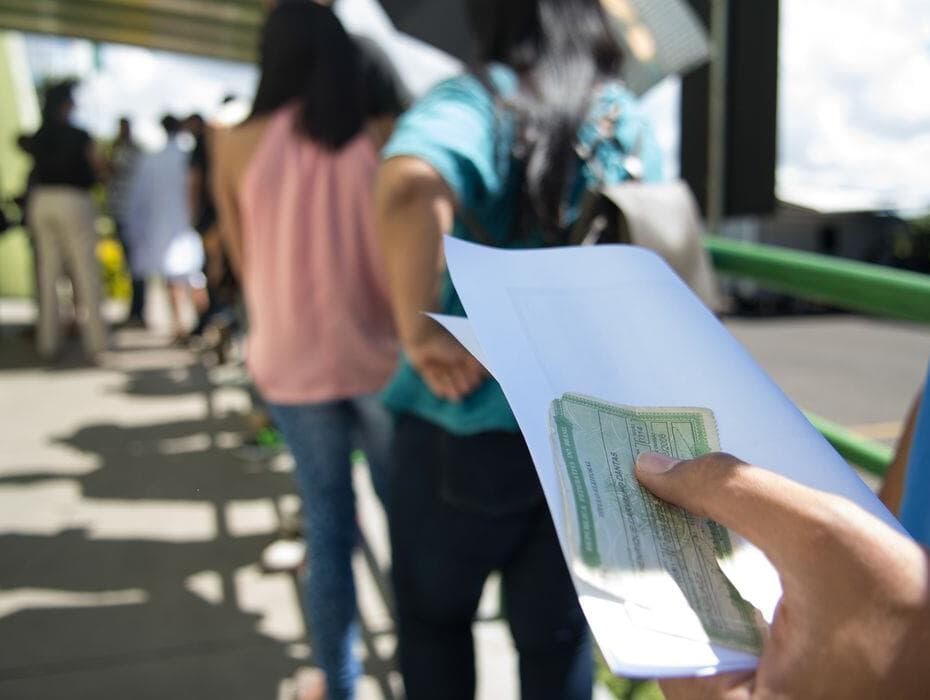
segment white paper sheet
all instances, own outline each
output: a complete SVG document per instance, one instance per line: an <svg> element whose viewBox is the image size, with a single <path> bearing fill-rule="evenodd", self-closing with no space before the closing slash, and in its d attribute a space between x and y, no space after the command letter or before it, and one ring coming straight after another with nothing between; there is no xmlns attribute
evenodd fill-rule
<svg viewBox="0 0 930 700"><path fill-rule="evenodd" d="M565 532L559 487L549 441L548 412L551 401L569 391L623 404L645 406L698 406L710 408L716 417L723 449L809 486L846 496L900 530L900 525L861 480L739 344L656 254L629 245L523 250L494 249L447 237L445 243L447 265L469 319L434 316L478 358L501 384L530 449L564 550ZM754 667L755 657L721 647L633 629L617 604L576 583L580 599L594 635L614 672L634 676L694 675ZM777 575L763 555L748 545L741 550L742 565L751 560L753 576L733 583L769 620L781 594Z"/></svg>
<svg viewBox="0 0 930 700"><path fill-rule="evenodd" d="M467 318L433 313L428 313L427 315L439 323L455 337L472 356L476 359L493 375L483 351L475 335L469 320Z"/></svg>

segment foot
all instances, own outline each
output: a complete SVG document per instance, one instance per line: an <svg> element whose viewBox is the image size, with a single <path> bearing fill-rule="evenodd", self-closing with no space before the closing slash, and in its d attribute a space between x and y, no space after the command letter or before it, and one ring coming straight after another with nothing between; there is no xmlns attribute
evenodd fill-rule
<svg viewBox="0 0 930 700"><path fill-rule="evenodd" d="M306 543L301 539L279 539L267 546L263 551L261 557L261 563L264 570L268 572L297 571L304 563L306 555Z"/></svg>
<svg viewBox="0 0 930 700"><path fill-rule="evenodd" d="M137 329L145 329L146 325L144 319L140 316L128 316L119 326L119 328L128 330Z"/></svg>
<svg viewBox="0 0 930 700"><path fill-rule="evenodd" d="M190 343L190 338L189 334L179 332L174 335L171 342L171 347L187 349Z"/></svg>

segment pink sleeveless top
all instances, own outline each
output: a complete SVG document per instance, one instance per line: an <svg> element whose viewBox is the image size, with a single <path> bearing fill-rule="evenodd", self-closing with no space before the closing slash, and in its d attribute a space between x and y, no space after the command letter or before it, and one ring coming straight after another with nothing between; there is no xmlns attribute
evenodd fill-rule
<svg viewBox="0 0 930 700"><path fill-rule="evenodd" d="M294 131L295 108L290 106L274 112L239 186L239 199L243 245L243 284L248 313L249 331L247 363L256 386L267 401L283 404L321 402L363 395L378 391L386 382L397 364L398 347L389 306L378 243L373 226L373 182L378 161L375 146L364 133L338 151L329 151Z"/></svg>

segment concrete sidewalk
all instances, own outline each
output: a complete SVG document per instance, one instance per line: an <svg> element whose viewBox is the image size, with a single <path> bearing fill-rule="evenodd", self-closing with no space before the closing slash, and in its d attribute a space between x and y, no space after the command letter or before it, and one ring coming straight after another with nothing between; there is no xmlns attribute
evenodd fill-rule
<svg viewBox="0 0 930 700"><path fill-rule="evenodd" d="M191 352L165 347L165 339L144 331L120 331L103 367L82 367L76 347L53 369L37 364L28 339L6 327L0 343L0 668L0 697L21 700L152 698L240 699L291 698L294 670L313 663L300 614L297 580L290 573L264 573L258 563L261 550L276 537L282 512L294 498L290 456L256 462L236 458L250 404L237 368L208 368ZM359 694L363 700L399 697L400 681L394 669L393 623L383 593L388 560L384 519L362 468L357 470L360 519L368 546L357 554L356 571L360 586L366 672ZM505 623L492 620L478 624L480 698L516 698L516 663ZM493 614L496 595L490 590L484 616Z"/></svg>
<svg viewBox="0 0 930 700"><path fill-rule="evenodd" d="M257 563L262 549L275 538L282 514L295 500L289 457L254 463L236 458L250 404L240 368L206 367L194 353L166 347L166 338L142 330L116 333L116 348L101 368L83 366L74 340L64 362L50 369L36 362L30 341L12 324L30 321L30 305L0 302L0 698L20 700L110 699L284 700L292 697L294 671L313 662L301 620L297 582L291 574L265 574ZM832 419L893 442L910 399L923 378L930 349L930 334L924 328L850 316L822 316L806 318L731 320L726 324L795 401ZM368 545L355 560L365 635L361 652L367 664L359 699L399 698L392 619L382 591L388 561L384 519L361 468L357 475L361 525ZM515 657L505 623L493 619L497 597L490 586L476 631L480 700L517 698Z"/></svg>

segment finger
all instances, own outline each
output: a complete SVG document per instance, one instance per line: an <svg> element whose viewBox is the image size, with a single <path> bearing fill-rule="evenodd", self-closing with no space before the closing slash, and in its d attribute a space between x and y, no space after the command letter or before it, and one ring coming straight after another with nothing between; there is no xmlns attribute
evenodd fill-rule
<svg viewBox="0 0 930 700"><path fill-rule="evenodd" d="M484 366L476 359L472 356L468 356L466 364L466 370L472 383L474 388L484 382L489 375Z"/></svg>
<svg viewBox="0 0 930 700"><path fill-rule="evenodd" d="M427 386L433 394L442 399L451 400L455 400L456 394L449 382L446 372L443 370L432 368L423 368L420 373Z"/></svg>
<svg viewBox="0 0 930 700"><path fill-rule="evenodd" d="M469 357L457 366L457 372L463 397L468 395L475 391L484 381L486 375L480 363Z"/></svg>
<svg viewBox="0 0 930 700"><path fill-rule="evenodd" d="M640 482L658 497L698 515L710 518L742 535L762 549L776 565L786 558L803 554L828 526L828 496L767 470L745 464L731 455L716 453L690 460L678 462L663 455L644 453L637 458L636 475Z"/></svg>
<svg viewBox="0 0 930 700"><path fill-rule="evenodd" d="M474 388L464 365L451 365L447 370L447 374L450 384L454 391L456 399L460 399L469 394Z"/></svg>
<svg viewBox="0 0 930 700"><path fill-rule="evenodd" d="M696 678L681 678L663 679L658 682L666 700L749 700L751 697L754 674L750 673L740 672L738 673L726 673L708 677Z"/></svg>

